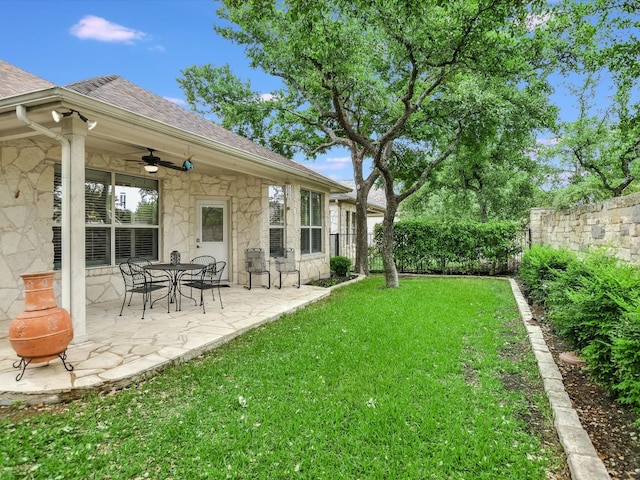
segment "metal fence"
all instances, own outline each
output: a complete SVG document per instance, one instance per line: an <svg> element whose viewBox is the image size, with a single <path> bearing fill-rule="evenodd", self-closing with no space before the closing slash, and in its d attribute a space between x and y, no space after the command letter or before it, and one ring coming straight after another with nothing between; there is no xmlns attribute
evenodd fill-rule
<svg viewBox="0 0 640 480"><path fill-rule="evenodd" d="M355 263L356 251L356 234L338 233L334 234L330 234L330 256L344 256L350 258ZM373 234L368 234L368 245L373 247Z"/></svg>
<svg viewBox="0 0 640 480"><path fill-rule="evenodd" d="M518 242L520 247L519 251L498 262L485 262L481 259L465 262L445 261L435 258L425 258L396 260L396 267L399 273L424 273L459 274L514 274L518 270L522 254L529 246L529 230L523 230L519 236ZM356 250L356 234L330 234L330 256L346 256L355 264ZM384 272L382 257L378 248L375 243L373 234L368 234L368 264L370 272Z"/></svg>

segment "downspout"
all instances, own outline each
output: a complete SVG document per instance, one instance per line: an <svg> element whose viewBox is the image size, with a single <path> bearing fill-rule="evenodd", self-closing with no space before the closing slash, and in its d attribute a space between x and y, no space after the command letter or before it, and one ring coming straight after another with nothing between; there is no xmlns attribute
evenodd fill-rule
<svg viewBox="0 0 640 480"><path fill-rule="evenodd" d="M61 285L62 301L62 307L69 311L71 307L71 243L68 238L70 231L70 224L71 186L70 187L71 148L69 140L61 134L32 121L28 118L26 108L22 105L16 105L16 113L18 120L24 123L32 129L59 141L61 145L61 178L62 190L61 223L61 235L62 281Z"/></svg>

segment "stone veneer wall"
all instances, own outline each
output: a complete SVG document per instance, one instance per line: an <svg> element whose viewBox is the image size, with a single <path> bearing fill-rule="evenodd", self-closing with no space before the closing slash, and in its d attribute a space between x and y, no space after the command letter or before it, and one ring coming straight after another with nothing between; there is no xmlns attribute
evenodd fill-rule
<svg viewBox="0 0 640 480"><path fill-rule="evenodd" d="M0 144L0 321L12 318L23 310L24 302L23 285L19 275L25 272L53 270L53 253L52 234L54 166L61 156L60 144L30 139L23 139ZM217 199L227 201L230 227L228 269L230 283L247 283L247 275L244 271L244 248L260 246L268 249L268 181L248 175L203 175L194 170L185 175L161 169L157 174L161 196L162 219L159 257L161 261L168 261L170 250L178 249L186 259L197 256L195 240L197 224L194 215L197 199ZM117 265L86 268L86 296L89 304L123 298L123 282ZM88 153L86 160L87 167L140 176L140 166L134 162L127 162L121 158L98 153ZM328 253L302 256L300 263L302 281L329 276ZM300 219L299 202L291 201L287 212L287 246L295 248L299 243ZM60 302L60 271L56 277L55 291ZM300 198L300 185L293 185L292 199ZM326 226L329 218L328 197L326 193L325 198ZM272 284L275 280L275 265L272 261ZM328 243L324 250L328 252Z"/></svg>
<svg viewBox="0 0 640 480"><path fill-rule="evenodd" d="M564 247L576 252L582 252L591 247L608 247L614 255L623 260L640 264L640 193L609 199L603 202L597 203L560 211L556 211L552 209L532 209L530 216L530 236L532 245L547 245L558 248Z"/></svg>
<svg viewBox="0 0 640 480"><path fill-rule="evenodd" d="M0 320L14 318L24 307L23 285L19 275L25 272L53 270L53 253L52 234L54 165L61 156L60 145L28 139L0 144L0 261ZM187 259L196 256L195 241L197 224L194 219L195 205L198 198L214 198L228 201L232 231L229 239L230 247L228 271L232 282L238 282L238 271L243 269L243 265L238 266L237 249L244 244L259 244L263 231L258 227L263 216L263 180L254 177L229 175L211 176L199 174L195 171L180 176L162 169L157 174L162 200L163 218L159 257L163 261L168 261L169 252L177 248ZM89 304L122 298L123 282L117 265L86 268L87 300ZM87 167L141 176L138 164L104 154L88 153L86 161ZM60 302L60 272L57 272L55 290Z"/></svg>
<svg viewBox="0 0 640 480"><path fill-rule="evenodd" d="M23 284L20 278L21 273L53 270L53 249L52 238L54 159L61 156L59 143L37 143L31 140L24 139L14 141L10 144L0 142L0 320L14 317L24 308ZM55 291L60 294L59 288Z"/></svg>
<svg viewBox="0 0 640 480"><path fill-rule="evenodd" d="M268 184L254 181L249 178L241 178L238 183L238 194L235 199L233 213L235 220L235 228L231 231L234 238L232 242L236 263L235 283L248 284L248 274L244 271L245 265L245 258L244 251L248 248L263 248L268 251L268 218L261 213L268 210Z"/></svg>

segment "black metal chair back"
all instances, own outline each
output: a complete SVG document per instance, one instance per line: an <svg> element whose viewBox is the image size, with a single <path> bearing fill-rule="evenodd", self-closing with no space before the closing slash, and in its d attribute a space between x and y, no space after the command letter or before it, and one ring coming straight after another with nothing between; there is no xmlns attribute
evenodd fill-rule
<svg viewBox="0 0 640 480"><path fill-rule="evenodd" d="M203 255L193 258L189 263L196 264L200 264L204 267L216 263L216 259L210 255ZM203 271L201 270L197 270L193 271L184 273L181 277L181 284L183 285L186 283L194 281L201 278Z"/></svg>
<svg viewBox="0 0 640 480"><path fill-rule="evenodd" d="M252 275L257 275L268 274L268 283L265 288L269 289L271 285L270 272L268 261L266 257L265 252L262 248L249 248L245 250L245 270L249 275L249 283L245 288L252 289Z"/></svg>
<svg viewBox="0 0 640 480"><path fill-rule="evenodd" d="M216 263L216 259L212 256L208 255L204 255L193 258L190 263L206 265L214 264Z"/></svg>
<svg viewBox="0 0 640 480"><path fill-rule="evenodd" d="M282 278L283 272L286 276L288 274L297 273L297 287L300 288L301 279L300 270L297 266L297 262L295 256L295 249L291 248L283 249L282 256L275 259L276 265L276 269L279 274L279 284L278 288L282 288Z"/></svg>
<svg viewBox="0 0 640 480"><path fill-rule="evenodd" d="M220 292L221 280L223 272L226 266L226 262L222 261L218 261L207 265L199 274L199 278L184 282L180 285L183 287L195 288L200 290L200 303L203 308L203 313L206 313L203 290L211 290L212 296L212 300L215 301L215 295L213 290L217 288L221 309L224 308Z"/></svg>
<svg viewBox="0 0 640 480"><path fill-rule="evenodd" d="M143 270L143 272L147 278L147 282L154 283L154 284L169 283L170 279L168 275L161 273L155 273ZM126 260L131 265L135 265L137 269L139 269L147 265L151 265L153 263L151 261L145 258L141 257L131 257Z"/></svg>

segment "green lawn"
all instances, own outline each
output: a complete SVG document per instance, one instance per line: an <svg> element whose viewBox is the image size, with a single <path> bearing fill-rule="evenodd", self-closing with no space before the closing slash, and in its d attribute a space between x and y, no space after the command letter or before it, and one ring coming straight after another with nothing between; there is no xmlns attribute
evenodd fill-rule
<svg viewBox="0 0 640 480"><path fill-rule="evenodd" d="M379 276L336 290L331 298L246 334L195 361L172 368L145 383L110 396L96 396L69 405L63 413L24 414L17 405L0 418L0 478L129 479L225 479L546 479L546 472L563 469L562 452L536 432L553 430L551 416L508 282L497 279L426 278L402 280L400 289L386 290Z"/></svg>

